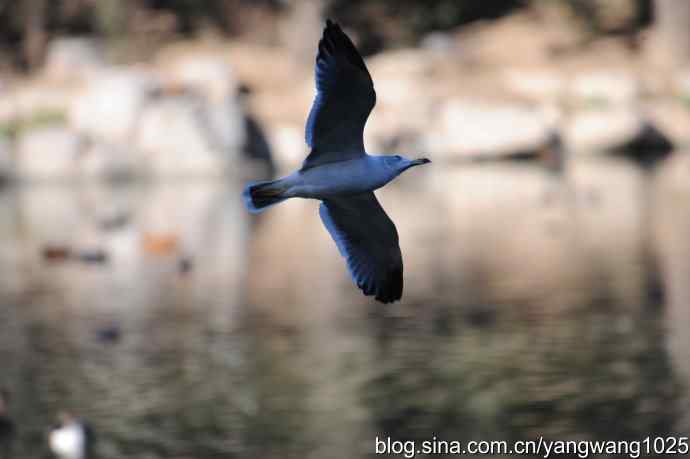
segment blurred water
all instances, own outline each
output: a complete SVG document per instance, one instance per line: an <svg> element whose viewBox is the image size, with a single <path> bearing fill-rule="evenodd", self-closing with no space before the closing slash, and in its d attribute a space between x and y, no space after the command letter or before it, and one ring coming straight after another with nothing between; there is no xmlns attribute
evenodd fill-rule
<svg viewBox="0 0 690 459"><path fill-rule="evenodd" d="M46 458L46 432L57 411L68 408L90 421L96 431L98 458L312 457L317 458L374 457L374 438L389 435L398 439L496 440L531 439L541 435L555 439L641 439L648 435L690 432L688 399L690 301L690 203L656 185L656 179L624 160L591 160L576 162L563 180L534 165L472 165L414 170L378 194L398 228L406 266L404 302L384 307L361 296L351 284L337 250L319 221L316 202L288 202L255 219L246 214L239 199L240 184L220 181L163 183L132 186L83 185L70 187L26 185L0 191L0 383L13 393L10 410L18 426L14 458ZM68 248L72 256L65 260L45 249ZM101 250L106 260L83 256Z"/></svg>

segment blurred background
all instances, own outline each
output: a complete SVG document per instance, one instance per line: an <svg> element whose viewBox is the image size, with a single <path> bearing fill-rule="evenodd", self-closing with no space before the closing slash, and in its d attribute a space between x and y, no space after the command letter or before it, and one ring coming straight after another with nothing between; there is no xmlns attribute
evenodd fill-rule
<svg viewBox="0 0 690 459"><path fill-rule="evenodd" d="M313 1L307 0L0 0L0 445L0 458L49 458L48 433L59 412L68 411L89 423L95 433L94 458L374 458L374 439L519 440L543 436L553 439L619 440L690 433L690 3L670 0ZM403 302L384 306L359 294L318 215L316 202L291 200L257 217L247 214L239 196L245 181L269 178L297 168L307 152L302 129L314 95L313 66L316 47L326 16L339 21L365 55L379 98L364 135L368 151L430 157L434 164L408 172L377 194L399 231L406 272Z"/></svg>

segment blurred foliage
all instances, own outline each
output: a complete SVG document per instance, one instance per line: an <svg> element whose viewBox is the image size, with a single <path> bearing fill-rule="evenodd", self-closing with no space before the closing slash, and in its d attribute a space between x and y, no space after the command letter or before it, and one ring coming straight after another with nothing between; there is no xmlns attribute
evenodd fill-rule
<svg viewBox="0 0 690 459"><path fill-rule="evenodd" d="M652 20L653 12L652 0L563 0L562 3L567 6L582 23L588 33L593 35L604 34L630 33L650 24ZM553 3L553 0L536 0L543 3Z"/></svg>
<svg viewBox="0 0 690 459"><path fill-rule="evenodd" d="M527 0L486 0L481 2L468 0L430 0L423 2L412 0L393 1L389 0L332 0L325 9L324 15L334 17L357 31L360 37L359 46L365 54L377 51L388 42L412 44L431 31L447 30L473 21L499 17L527 4Z"/></svg>
<svg viewBox="0 0 690 459"><path fill-rule="evenodd" d="M47 109L35 112L32 116L28 117L14 119L0 123L0 138L3 137L13 138L25 131L40 127L65 124L67 121L67 115L64 111L53 109Z"/></svg>
<svg viewBox="0 0 690 459"><path fill-rule="evenodd" d="M272 20L308 2L325 16L335 18L357 33L362 51L368 55L392 43L407 45L415 44L429 32L448 30L473 21L500 17L522 7L558 3L570 9L591 34L634 31L650 22L652 15L652 0L487 0L483 1L463 0L429 0L422 2L414 0L120 0L0 0L0 49L14 64L24 68L36 66L41 62L47 42L55 35L93 34L117 41L134 41L135 37L145 37L146 42L155 41L165 42L173 35L190 36L209 28L227 36L236 36L276 25Z"/></svg>

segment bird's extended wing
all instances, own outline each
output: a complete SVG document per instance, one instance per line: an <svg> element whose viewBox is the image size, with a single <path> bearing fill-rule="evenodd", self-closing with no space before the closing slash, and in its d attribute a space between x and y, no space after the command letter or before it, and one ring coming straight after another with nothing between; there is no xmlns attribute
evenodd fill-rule
<svg viewBox="0 0 690 459"><path fill-rule="evenodd" d="M324 200L320 207L321 219L334 240L342 256L346 258L349 271L355 283L367 295L375 295L376 300L387 303L401 299L403 287L403 266L397 231L395 225L387 215L372 192L334 199Z"/></svg>
<svg viewBox="0 0 690 459"><path fill-rule="evenodd" d="M309 168L317 165L364 156L363 134L365 123L376 102L376 96L370 75L362 58L351 41L338 25L328 20L318 47L318 53L316 59L315 76L317 93L306 124L305 136L307 144L313 149L304 162L303 168Z"/></svg>

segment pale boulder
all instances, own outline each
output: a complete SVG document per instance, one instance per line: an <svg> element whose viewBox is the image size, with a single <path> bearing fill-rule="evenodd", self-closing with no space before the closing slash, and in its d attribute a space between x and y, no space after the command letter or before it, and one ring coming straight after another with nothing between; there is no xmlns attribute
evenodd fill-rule
<svg viewBox="0 0 690 459"><path fill-rule="evenodd" d="M132 69L109 69L99 73L90 80L82 94L75 99L70 112L70 123L78 131L85 134L98 141L127 143L131 140L141 112L153 91L158 87L157 79L151 74L142 70Z"/></svg>
<svg viewBox="0 0 690 459"><path fill-rule="evenodd" d="M144 162L154 176L200 176L222 174L227 168L229 155L215 148L204 118L204 103L194 97L172 97L159 100L146 107L141 116L135 144L140 151Z"/></svg>
<svg viewBox="0 0 690 459"><path fill-rule="evenodd" d="M441 107L436 127L427 134L425 140L426 149L435 157L445 158L458 157L475 158L496 157L535 151L543 147L548 141L550 127L548 121L541 111L526 105L508 104L497 105L467 100L451 100Z"/></svg>
<svg viewBox="0 0 690 459"><path fill-rule="evenodd" d="M629 109L612 109L610 110L595 110L585 111L574 115L566 125L564 134L565 142L568 149L576 153L596 153L610 151L621 147L635 139L644 127L644 119L634 111Z"/></svg>
<svg viewBox="0 0 690 459"><path fill-rule="evenodd" d="M76 162L82 145L81 140L77 134L71 131L65 126L47 126L26 131L21 134L17 142L16 151L16 167L19 178L34 180L67 180L74 177L76 173Z"/></svg>
<svg viewBox="0 0 690 459"><path fill-rule="evenodd" d="M105 62L103 46L98 42L85 38L60 38L52 41L48 46L45 64L43 70L43 75L48 78L58 80L75 80L82 79L89 74L105 66Z"/></svg>
<svg viewBox="0 0 690 459"><path fill-rule="evenodd" d="M579 74L572 81L570 85L570 95L574 102L583 105L623 105L633 103L639 98L641 91L641 86L640 82L626 71L618 70L611 70L607 71L598 71Z"/></svg>
<svg viewBox="0 0 690 459"><path fill-rule="evenodd" d="M130 179L137 175L141 166L139 163L139 158L132 147L115 144L108 144L97 142L93 142L79 155L78 164L78 169L82 178L111 181Z"/></svg>

